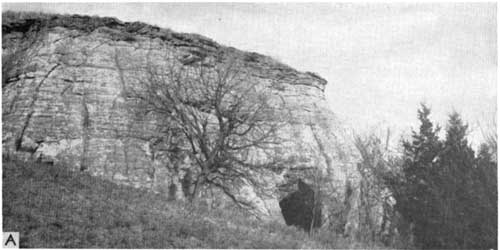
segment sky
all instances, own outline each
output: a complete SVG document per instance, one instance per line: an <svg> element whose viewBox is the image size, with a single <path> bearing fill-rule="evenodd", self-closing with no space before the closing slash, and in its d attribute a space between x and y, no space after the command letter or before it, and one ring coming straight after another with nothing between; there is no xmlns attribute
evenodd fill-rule
<svg viewBox="0 0 500 250"><path fill-rule="evenodd" d="M360 133L379 132L390 128L396 140L401 135L419 127L416 114L419 103L423 102L432 108L431 118L445 128L448 114L456 110L470 126L470 139L476 145L482 140L480 127L492 126L496 121L497 99L497 20L495 3L370 3L161 3L3 3L3 10L20 10L118 17L123 21L140 21L183 32L202 34L224 45L268 55L298 70L316 72L328 81L325 94L332 111L349 127Z"/></svg>

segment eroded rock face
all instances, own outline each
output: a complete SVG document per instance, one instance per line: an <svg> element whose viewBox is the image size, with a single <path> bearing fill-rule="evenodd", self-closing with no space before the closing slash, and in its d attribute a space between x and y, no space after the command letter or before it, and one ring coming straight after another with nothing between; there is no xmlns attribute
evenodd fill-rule
<svg viewBox="0 0 500 250"><path fill-rule="evenodd" d="M220 57L235 57L240 65L246 69L253 81L258 81L265 85L272 84L276 97L285 101L287 110L291 115L287 125L280 132L283 137L289 139L276 149L276 155L293 160L279 171L270 172L261 178L271 192L263 194L248 185L234 191L237 198L253 204L253 212L259 217L284 221L278 202L296 190L299 178L310 186L325 182L320 187L321 192L335 198L324 199L322 207L323 224L336 223L343 229L354 223L356 200L347 196L350 186L359 179L355 164L357 160L347 132L341 126L328 106L324 96L325 80L312 73L299 72L268 57L223 46L201 36L177 33L140 23L124 23L112 18L89 18L77 16L54 16L43 21L40 43L29 48L33 55L23 66L20 74L8 79L2 93L3 123L2 145L4 153L15 157L35 159L62 165L124 184L165 193L175 199L184 199L185 182L189 171L190 161L188 157L179 155L176 160L159 157L153 148L158 136L158 123L154 116L138 112L134 100L127 95L127 88L139 83L133 80L141 69L133 59L148 58L152 60L162 60L165 51L170 51L184 65ZM4 54L27 32L30 21L19 19L3 23ZM206 189L204 197L213 197L217 195ZM220 198L208 199L212 203L223 202ZM342 218L330 215L336 210Z"/></svg>

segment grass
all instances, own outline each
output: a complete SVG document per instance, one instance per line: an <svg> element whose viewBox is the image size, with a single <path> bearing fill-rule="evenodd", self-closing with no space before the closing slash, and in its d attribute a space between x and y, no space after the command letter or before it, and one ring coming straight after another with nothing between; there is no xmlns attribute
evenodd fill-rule
<svg viewBox="0 0 500 250"><path fill-rule="evenodd" d="M349 244L342 238L337 238L325 232L310 236L297 228L275 223L264 223L251 218L243 211L233 209L227 210L210 210L200 205L169 201L165 196L130 187L122 186L79 172L73 172L62 166L12 161L3 161L3 231L20 232L20 246L30 248L346 248L350 246L363 247Z"/></svg>

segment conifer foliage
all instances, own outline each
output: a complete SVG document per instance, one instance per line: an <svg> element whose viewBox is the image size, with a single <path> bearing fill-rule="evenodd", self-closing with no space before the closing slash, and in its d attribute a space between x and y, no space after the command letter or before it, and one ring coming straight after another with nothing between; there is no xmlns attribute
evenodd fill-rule
<svg viewBox="0 0 500 250"><path fill-rule="evenodd" d="M388 183L397 201L396 210L409 222L413 225L416 246L422 248L451 248L455 249L486 248L495 248L497 244L497 195L496 162L492 161L491 151L486 144L482 145L479 152L476 156L467 139L468 127L462 120L459 114L455 112L450 115L446 131L446 138L442 140L438 138L439 126L434 126L429 118L430 109L423 104L417 114L421 124L418 132L414 131L411 140L403 142L404 152L404 159L401 176L388 178Z"/></svg>

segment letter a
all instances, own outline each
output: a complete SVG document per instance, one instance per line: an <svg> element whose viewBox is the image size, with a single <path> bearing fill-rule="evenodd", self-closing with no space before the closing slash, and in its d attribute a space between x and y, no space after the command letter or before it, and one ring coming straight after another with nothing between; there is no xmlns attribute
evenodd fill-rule
<svg viewBox="0 0 500 250"><path fill-rule="evenodd" d="M11 243L15 246L17 246L17 245L12 235L13 234L9 234L9 235L5 243L4 242L4 246L8 246L9 242L13 242Z"/></svg>

